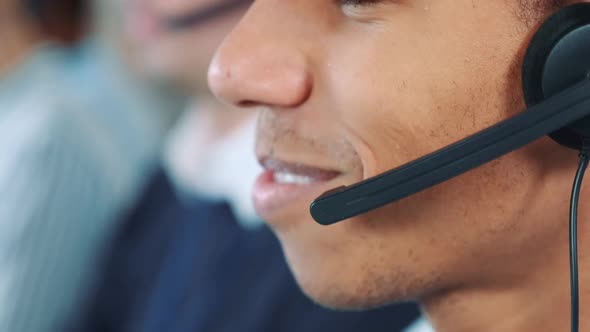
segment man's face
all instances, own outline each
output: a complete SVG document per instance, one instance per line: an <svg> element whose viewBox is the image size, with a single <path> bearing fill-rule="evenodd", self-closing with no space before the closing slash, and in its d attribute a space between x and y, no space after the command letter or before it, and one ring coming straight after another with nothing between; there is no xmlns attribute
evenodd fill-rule
<svg viewBox="0 0 590 332"><path fill-rule="evenodd" d="M136 58L145 72L156 77L174 81L186 87L201 89L206 89L206 78L207 68L216 48L242 15L246 7L226 12L194 26L187 26L181 29L171 29L166 23L171 20L183 18L196 12L204 11L221 2L230 0L125 0L126 23L128 34L133 44Z"/></svg>
<svg viewBox="0 0 590 332"><path fill-rule="evenodd" d="M523 13L518 1L448 0L415 0L409 1L257 0L220 48L210 70L209 82L216 95L235 105L259 110L257 154L267 168L253 191L259 213L271 224L279 237L296 278L306 292L322 304L339 307L366 307L406 298L425 298L463 287L500 287L516 280L526 281L526 271L542 264L558 243L567 243L566 228L562 221L567 214L567 202L554 197L568 197L570 172L565 178L558 170L569 157L575 165L575 155L544 139L439 186L382 208L329 227L317 225L309 214L309 203L326 190L366 179L433 151L517 113L524 108L520 84L520 70L523 54L538 22L549 12Z"/></svg>

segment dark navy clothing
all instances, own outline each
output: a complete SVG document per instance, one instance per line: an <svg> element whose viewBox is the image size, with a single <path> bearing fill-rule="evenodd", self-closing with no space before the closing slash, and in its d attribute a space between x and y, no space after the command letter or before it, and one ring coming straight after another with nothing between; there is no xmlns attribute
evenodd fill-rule
<svg viewBox="0 0 590 332"><path fill-rule="evenodd" d="M286 264L278 241L266 226L256 230L246 230L240 227L226 204L196 199L189 203L179 201L165 175L159 174L149 187L145 195L120 232L106 258L104 272L79 319L75 320L72 330L90 332L233 332L242 331L265 332L339 332L358 331L362 332L399 331L419 316L414 304L396 305L363 313L335 312L320 307L306 298L296 284Z"/></svg>

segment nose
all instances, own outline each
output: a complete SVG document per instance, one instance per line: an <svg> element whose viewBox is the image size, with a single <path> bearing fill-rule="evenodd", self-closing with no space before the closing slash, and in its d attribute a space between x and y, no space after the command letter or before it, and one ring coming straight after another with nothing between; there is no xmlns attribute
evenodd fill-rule
<svg viewBox="0 0 590 332"><path fill-rule="evenodd" d="M294 36L293 32L298 30L292 17L293 13L289 8L280 9L287 1L268 1L262 0L254 3L248 12L225 40L218 50L209 68L208 79L211 90L219 99L233 105L242 107L263 105L284 108L293 108L305 103L312 91L313 81L305 51L305 43L301 36ZM277 21L280 16L284 18L281 22Z"/></svg>

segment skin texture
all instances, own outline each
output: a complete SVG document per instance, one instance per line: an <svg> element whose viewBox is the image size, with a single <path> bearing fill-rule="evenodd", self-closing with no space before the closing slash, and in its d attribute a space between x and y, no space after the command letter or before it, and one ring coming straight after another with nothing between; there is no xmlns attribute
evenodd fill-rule
<svg viewBox="0 0 590 332"><path fill-rule="evenodd" d="M404 299L419 299L437 331L567 331L569 324L568 215L570 188L577 164L577 153L561 147L546 138L438 186L398 202L329 227L317 225L308 213L309 203L325 190L359 181L405 163L509 117L524 109L519 70L526 47L540 21L553 10L531 2L532 11L524 12L522 1L445 0L377 1L371 4L352 5L330 0L257 0L219 49L209 72L209 83L215 94L228 104L259 112L257 155L340 172L339 176L310 190L280 208L261 212L279 237L296 279L308 295L325 306L358 310ZM579 244L582 249L588 244L588 224L581 221ZM588 273L581 268L581 295L588 291ZM582 221L590 217L589 207L579 206ZM588 266L586 251L581 249L580 266ZM581 318L590 308L583 301ZM590 324L584 317L581 326ZM588 197L583 191L581 201Z"/></svg>

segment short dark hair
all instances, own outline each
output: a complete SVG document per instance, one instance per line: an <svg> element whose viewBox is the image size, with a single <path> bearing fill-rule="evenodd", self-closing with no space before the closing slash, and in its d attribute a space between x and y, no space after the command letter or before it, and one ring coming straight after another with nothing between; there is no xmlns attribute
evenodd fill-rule
<svg viewBox="0 0 590 332"><path fill-rule="evenodd" d="M43 34L49 38L56 41L68 44L76 42L83 36L89 14L89 1L85 0L23 0L24 6L27 12L39 26Z"/></svg>

